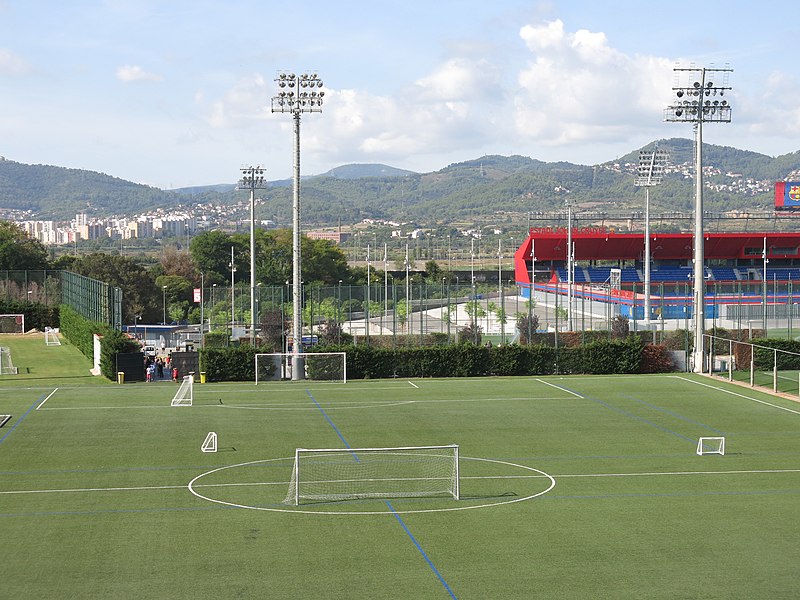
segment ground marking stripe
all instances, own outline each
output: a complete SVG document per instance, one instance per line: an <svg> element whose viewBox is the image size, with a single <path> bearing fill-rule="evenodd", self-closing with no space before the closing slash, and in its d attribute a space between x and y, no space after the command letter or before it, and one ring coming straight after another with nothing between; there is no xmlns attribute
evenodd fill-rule
<svg viewBox="0 0 800 600"><path fill-rule="evenodd" d="M800 469L766 469L762 470L699 471L653 472L609 473L559 474L552 476L556 478L585 478L618 477L673 476L702 475L736 475L759 474L787 474L800 473ZM187 489L187 484L180 485L120 487L96 488L74 488L30 490L8 490L0 491L0 495L63 493L107 492L118 491L137 491ZM248 482L205 484L193 484L197 488L213 488L279 485L284 486L289 484L288 480L279 482ZM461 476L462 480L482 480L535 479L548 478L544 475L534 474L532 475L498 475L476 476Z"/></svg>
<svg viewBox="0 0 800 600"><path fill-rule="evenodd" d="M413 535L402 518L396 511L390 502L386 499L386 503L392 515L394 516L413 543L437 578L453 600L457 600L457 599L454 593L421 545Z"/></svg>
<svg viewBox="0 0 800 600"><path fill-rule="evenodd" d="M800 411L795 410L768 402L729 390L680 376L674 376L680 380L716 390L717 391L732 395L759 403L791 413L800 415Z"/></svg>
<svg viewBox="0 0 800 600"><path fill-rule="evenodd" d="M683 416L677 413L655 405L635 397L623 393L621 396L651 408L655 410L672 416L683 421L696 425L720 435L725 435L725 432L719 430L705 424Z"/></svg>
<svg viewBox="0 0 800 600"><path fill-rule="evenodd" d="M417 389L419 389L419 386L415 385L413 382L409 381L407 382L413 387Z"/></svg>
<svg viewBox="0 0 800 600"><path fill-rule="evenodd" d="M56 392L57 392L59 388L57 387L36 407L37 412Z"/></svg>
<svg viewBox="0 0 800 600"><path fill-rule="evenodd" d="M38 400L28 408L25 413L14 422L9 431L4 435L0 439L1 444L16 428L25 418L36 406L39 401Z"/></svg>
<svg viewBox="0 0 800 600"><path fill-rule="evenodd" d="M584 396L566 388L537 378L536 381L555 388L568 393L579 398L584 399Z"/></svg>
<svg viewBox="0 0 800 600"><path fill-rule="evenodd" d="M329 400L319 405L334 409L348 408L383 408L410 404L466 402L484 402L546 400L564 400L561 396L521 397L514 397L460 398L416 400L391 400L377 401L373 399L341 401ZM231 409L235 408L242 409L271 409L280 410L287 409L318 410L316 406L312 407L304 407L300 401L295 402L246 404L228 404L220 405L216 403L202 404L195 403L195 408L210 407ZM106 410L133 409L170 409L170 405L164 404L157 405L144 405L84 406L69 406L43 407L42 411Z"/></svg>

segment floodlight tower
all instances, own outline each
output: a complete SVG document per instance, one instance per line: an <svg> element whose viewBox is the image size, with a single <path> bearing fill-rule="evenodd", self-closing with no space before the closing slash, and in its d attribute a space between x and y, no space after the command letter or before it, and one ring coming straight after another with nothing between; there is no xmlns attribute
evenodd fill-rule
<svg viewBox="0 0 800 600"><path fill-rule="evenodd" d="M302 113L321 113L324 93L321 89L323 84L315 72L298 75L291 72L280 72L276 80L278 87L278 94L272 98L271 109L273 113L289 113L293 115L295 140L294 155L293 233L293 330L294 340L292 352L293 356L292 381L304 379L304 365L302 358L301 254L300 207L300 118Z"/></svg>
<svg viewBox="0 0 800 600"><path fill-rule="evenodd" d="M264 176L265 170L260 166L248 166L246 167L241 167L242 176L238 184L237 189L244 189L249 190L250 194L249 198L250 202L250 298L251 326L251 342L255 347L256 316L255 305L255 291L256 287L255 274L255 190L266 188Z"/></svg>
<svg viewBox="0 0 800 600"><path fill-rule="evenodd" d="M728 78L731 68L681 68L674 68L676 80L686 75L691 83L673 86L676 98L665 110L665 120L673 122L688 122L693 124L696 136L695 177L694 277L693 301L694 309L694 330L693 371L703 373L703 335L705 319L704 250L702 153L702 127L705 122L729 123L731 119L731 107L724 97L731 89L728 85ZM718 76L722 77L722 85L715 84L710 78Z"/></svg>
<svg viewBox="0 0 800 600"><path fill-rule="evenodd" d="M640 151L638 168L635 183L636 187L645 187L646 192L645 203L645 246L644 251L645 273L645 303L644 310L645 324L649 325L651 317L651 248L650 215L650 187L661 184L664 168L670 158L667 150L659 149L657 147L652 150L644 150Z"/></svg>

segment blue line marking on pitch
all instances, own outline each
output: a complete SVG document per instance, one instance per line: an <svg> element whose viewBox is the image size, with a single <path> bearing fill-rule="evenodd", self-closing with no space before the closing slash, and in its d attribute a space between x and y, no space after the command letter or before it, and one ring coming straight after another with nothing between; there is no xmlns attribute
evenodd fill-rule
<svg viewBox="0 0 800 600"><path fill-rule="evenodd" d="M637 398L625 394L621 394L622 397L633 400L651 408L665 413L684 421L698 426L719 434L724 436L724 432L694 420L684 417L679 414L652 404Z"/></svg>
<svg viewBox="0 0 800 600"><path fill-rule="evenodd" d="M45 397L44 393L43 395L39 397L39 398L14 424L10 429L4 436L0 438L0 443L2 443L16 428L22 421Z"/></svg>
<svg viewBox="0 0 800 600"><path fill-rule="evenodd" d="M334 430L344 445L348 450L351 450L351 447L344 437L340 430L338 428L333 422L328 415L314 397L309 390L306 390L307 395L308 395L322 414L328 423ZM351 452L356 462L360 462L355 452Z"/></svg>
<svg viewBox="0 0 800 600"><path fill-rule="evenodd" d="M597 403L608 408L618 412L630 418L643 422L660 430L690 442L696 443L696 440L688 437L664 427L658 424L648 420L598 399L587 395L588 396L583 396L583 398ZM563 388L571 392L576 393L566 387Z"/></svg>
<svg viewBox="0 0 800 600"><path fill-rule="evenodd" d="M405 523L387 499L386 503L391 512L423 557L431 569L445 588L453 600L458 600L453 592L424 550L408 528ZM356 454L343 436L341 432L314 397L309 390L306 390L307 395L309 396L328 423L334 430L347 449L350 450L352 455L356 462L360 462Z"/></svg>
<svg viewBox="0 0 800 600"><path fill-rule="evenodd" d="M385 500L386 503L391 512L423 557L431 569L447 591L451 598L458 600L452 590L442 576L420 544L413 535L405 523L388 500Z"/></svg>

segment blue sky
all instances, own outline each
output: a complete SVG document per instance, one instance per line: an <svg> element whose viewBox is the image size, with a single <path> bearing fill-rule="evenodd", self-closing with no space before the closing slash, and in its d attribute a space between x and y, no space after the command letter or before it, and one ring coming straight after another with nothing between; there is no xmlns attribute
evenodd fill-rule
<svg viewBox="0 0 800 600"><path fill-rule="evenodd" d="M693 136L690 125L663 122L663 110L671 100L675 66L731 66L733 123L708 125L704 130L705 142L756 151L773 156L800 150L800 103L794 6L788 2L712 1L690 4L605 1L438 0L305 2L174 0L0 0L0 155L10 160L88 169L163 188L234 182L243 164L262 164L271 180L289 177L292 171L292 123L289 115L271 114L269 107L278 71L317 72L325 83L324 113L302 116L302 173L317 174L342 164L376 162L417 171L430 171L487 154L519 154L541 160L593 164L610 160L655 139Z"/></svg>

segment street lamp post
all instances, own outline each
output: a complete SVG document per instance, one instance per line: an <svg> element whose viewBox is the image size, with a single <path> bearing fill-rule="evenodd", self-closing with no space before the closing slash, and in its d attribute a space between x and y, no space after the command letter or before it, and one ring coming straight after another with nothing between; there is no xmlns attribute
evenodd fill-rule
<svg viewBox="0 0 800 600"><path fill-rule="evenodd" d="M162 288L163 311L163 318L162 325L166 325L166 291L167 287L165 284Z"/></svg>
<svg viewBox="0 0 800 600"><path fill-rule="evenodd" d="M645 187L646 194L645 201L645 226L644 253L645 295L644 318L646 326L650 324L651 316L651 243L650 218L650 187L661 184L664 167L668 161L669 155L668 151L656 147L652 150L640 150L639 163L635 185L639 187Z"/></svg>
<svg viewBox="0 0 800 600"><path fill-rule="evenodd" d="M281 72L276 79L279 90L277 95L272 98L271 109L273 113L289 113L293 116L295 140L294 155L293 233L293 335L294 333L292 380L304 379L304 366L302 358L301 257L300 206L300 118L302 113L322 112L323 97L322 82L315 73L298 75L290 72Z"/></svg>
<svg viewBox="0 0 800 600"><path fill-rule="evenodd" d="M201 278L200 299L200 342L201 348L205 348L204 341L204 299L204 273L202 270L200 274Z"/></svg>
<svg viewBox="0 0 800 600"><path fill-rule="evenodd" d="M572 202L568 200L566 203L567 209L567 262L567 291L568 331L574 331L573 320L573 298L574 276L574 252L572 236Z"/></svg>
<svg viewBox="0 0 800 600"><path fill-rule="evenodd" d="M251 342L254 347L255 345L256 317L255 312L255 289L256 285L255 278L255 190L266 188L264 176L265 170L260 166L249 166L247 167L241 167L242 176L238 185L238 189L245 189L249 190L250 209L250 283Z"/></svg>
<svg viewBox="0 0 800 600"><path fill-rule="evenodd" d="M231 337L232 339L234 334L235 320L235 296L234 277L237 270L234 260L234 246L231 246L231 258L229 266L231 273Z"/></svg>
<svg viewBox="0 0 800 600"><path fill-rule="evenodd" d="M702 126L706 122L730 123L732 108L726 99L721 99L732 89L727 85L730 68L675 68L676 76L687 75L692 83L673 87L676 98L665 110L665 120L672 122L688 122L693 124L696 136L695 177L695 200L693 292L694 316L694 327L693 372L703 373L704 342L703 337L705 321L703 196L702 155ZM716 76L722 76L722 85L715 84L710 78Z"/></svg>

